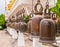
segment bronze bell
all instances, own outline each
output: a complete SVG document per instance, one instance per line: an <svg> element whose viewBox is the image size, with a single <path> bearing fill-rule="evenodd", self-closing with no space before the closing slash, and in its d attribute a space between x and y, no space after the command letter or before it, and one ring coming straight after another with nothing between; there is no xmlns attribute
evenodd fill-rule
<svg viewBox="0 0 60 47"><path fill-rule="evenodd" d="M38 36L39 35L40 25L39 27L40 21L44 18L40 17L33 17L31 21L31 32L30 33L35 36Z"/></svg>
<svg viewBox="0 0 60 47"><path fill-rule="evenodd" d="M20 29L21 32L25 32L27 29L27 24L25 22L21 22L19 23Z"/></svg>
<svg viewBox="0 0 60 47"><path fill-rule="evenodd" d="M54 21L56 25L56 31L57 29L57 23L58 19L57 21L57 16L55 12L53 12L52 17L52 18Z"/></svg>
<svg viewBox="0 0 60 47"><path fill-rule="evenodd" d="M30 33L31 33L31 22L33 21L29 20L27 24L27 32Z"/></svg>
<svg viewBox="0 0 60 47"><path fill-rule="evenodd" d="M54 43L55 42L56 30L55 22L51 19L46 19L48 18L41 20L40 25L40 42L45 43Z"/></svg>
<svg viewBox="0 0 60 47"><path fill-rule="evenodd" d="M43 13L43 8L41 2L40 4L40 0L37 0L37 2L34 8L35 12L33 12L37 15L42 15Z"/></svg>

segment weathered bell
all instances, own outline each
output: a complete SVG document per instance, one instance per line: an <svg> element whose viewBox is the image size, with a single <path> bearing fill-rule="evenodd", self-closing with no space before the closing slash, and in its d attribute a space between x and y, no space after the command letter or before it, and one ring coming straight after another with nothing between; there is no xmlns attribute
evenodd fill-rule
<svg viewBox="0 0 60 47"><path fill-rule="evenodd" d="M56 29L56 33L57 31L57 24L58 20L57 17L56 12L53 12L52 14L52 18L55 23Z"/></svg>
<svg viewBox="0 0 60 47"><path fill-rule="evenodd" d="M44 18L40 17L33 17L31 21L31 34L36 36L39 35L40 25L39 27L40 21Z"/></svg>
<svg viewBox="0 0 60 47"><path fill-rule="evenodd" d="M40 0L37 0L37 2L34 8L36 16L37 15L42 15L43 13L43 8L41 2L40 4Z"/></svg>
<svg viewBox="0 0 60 47"><path fill-rule="evenodd" d="M20 30L21 32L25 32L27 29L27 24L24 22L20 22Z"/></svg>
<svg viewBox="0 0 60 47"><path fill-rule="evenodd" d="M20 23L15 22L14 24L14 28L18 31L20 30Z"/></svg>
<svg viewBox="0 0 60 47"><path fill-rule="evenodd" d="M31 33L31 22L33 21L29 20L29 22L27 24L27 32L30 33Z"/></svg>
<svg viewBox="0 0 60 47"><path fill-rule="evenodd" d="M41 20L40 25L40 42L48 43L52 43L55 42L56 30L55 22L51 19L46 19L48 18Z"/></svg>

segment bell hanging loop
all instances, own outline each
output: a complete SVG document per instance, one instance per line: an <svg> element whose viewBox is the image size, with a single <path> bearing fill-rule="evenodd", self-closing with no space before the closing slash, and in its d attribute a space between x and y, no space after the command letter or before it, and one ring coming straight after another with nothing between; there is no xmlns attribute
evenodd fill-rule
<svg viewBox="0 0 60 47"><path fill-rule="evenodd" d="M49 8L49 4L48 0L47 0L44 12L45 17L44 15L44 17L52 18L51 17L51 13Z"/></svg>
<svg viewBox="0 0 60 47"><path fill-rule="evenodd" d="M35 11L34 13L37 15L42 15L43 13L43 7L40 1L41 0L37 0L37 2L34 8L34 12Z"/></svg>

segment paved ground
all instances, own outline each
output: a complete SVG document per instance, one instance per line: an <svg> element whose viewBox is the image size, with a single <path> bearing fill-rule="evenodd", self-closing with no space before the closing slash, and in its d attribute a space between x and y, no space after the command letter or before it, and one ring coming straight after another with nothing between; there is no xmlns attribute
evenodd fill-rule
<svg viewBox="0 0 60 47"><path fill-rule="evenodd" d="M24 39L25 39L25 46L19 46L17 45L17 40L12 39L10 35L6 33L6 31L3 30L0 30L0 47L34 47L32 46L32 41L30 41L26 35L24 35ZM49 46L45 46L45 45L42 46L39 44L39 47L49 47ZM60 38L59 39L60 39ZM37 43L37 42L36 42ZM37 45L37 44L36 45ZM60 44L59 45L60 45Z"/></svg>
<svg viewBox="0 0 60 47"><path fill-rule="evenodd" d="M19 47L17 44L17 41L14 40L14 39L12 39L10 35L6 33L6 31L0 31L0 47ZM31 45L33 44L25 38L26 44L24 47L32 47ZM21 46L20 47L21 47Z"/></svg>
<svg viewBox="0 0 60 47"><path fill-rule="evenodd" d="M0 47L11 47L11 42L10 44L11 38L9 35L4 32L6 31L0 31Z"/></svg>

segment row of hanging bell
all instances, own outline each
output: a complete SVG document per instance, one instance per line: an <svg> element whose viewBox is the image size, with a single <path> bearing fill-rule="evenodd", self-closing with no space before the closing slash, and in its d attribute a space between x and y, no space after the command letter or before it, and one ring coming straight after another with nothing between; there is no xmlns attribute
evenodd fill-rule
<svg viewBox="0 0 60 47"><path fill-rule="evenodd" d="M54 21L52 21L56 19L56 13L55 12L52 14L52 19L51 19L51 13L49 8L49 3L48 0L47 0L47 2L46 2L46 7L44 11L44 16L46 19L41 20L41 22L40 22L41 24L40 24L41 30L40 30L40 40L41 42L49 42L49 43L52 42L52 43L55 42L55 33L56 33L56 27ZM43 7L42 7L42 4L40 3L40 0L37 0L37 4L35 5L35 14L39 14L42 15L43 14ZM40 8L38 9L38 6L40 6ZM50 19L47 19L47 18L50 18ZM52 19L54 19L52 20ZM44 30L43 29L44 29ZM33 32L33 31L32 31Z"/></svg>

